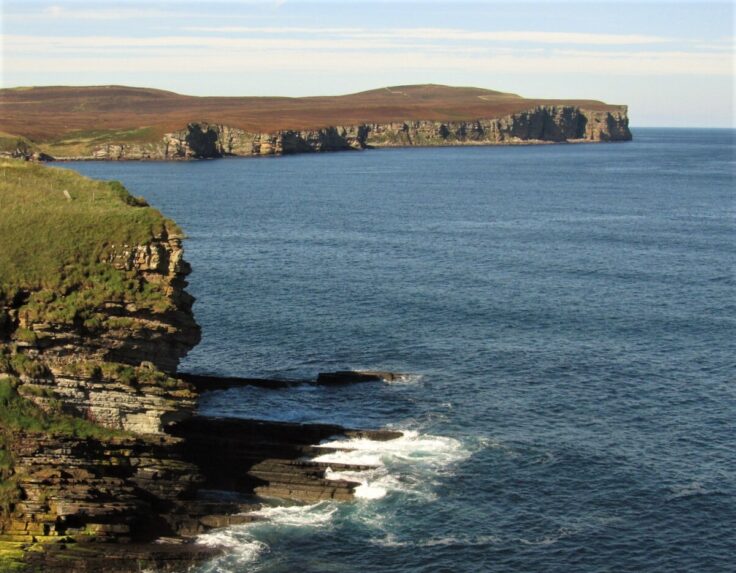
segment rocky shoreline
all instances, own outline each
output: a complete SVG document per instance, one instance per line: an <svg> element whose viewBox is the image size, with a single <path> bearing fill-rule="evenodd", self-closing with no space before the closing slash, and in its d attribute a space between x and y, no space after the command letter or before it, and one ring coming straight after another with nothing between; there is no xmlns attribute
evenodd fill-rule
<svg viewBox="0 0 736 573"><path fill-rule="evenodd" d="M70 261L90 260L74 272L69 265L48 284L0 284L0 570L47 571L182 571L191 563L211 558L218 549L192 544L197 536L209 530L252 521L265 496L301 502L352 499L359 482L326 478L326 464L310 460L327 451L315 446L334 436L390 440L403 435L393 431L352 429L326 424L301 424L203 417L195 414L199 393L249 383L252 379L177 374L179 360L200 341L200 331L192 313L193 298L186 292L189 265L184 261L180 231L139 199L131 198L119 184L108 185L17 160L2 166L16 173L21 184L34 188L44 184L43 176L66 177L68 200L61 192L38 195L53 202L54 213L69 221L83 204L90 205L92 221L101 215L94 206L104 192L116 213L108 224L122 226L123 214L135 222L148 217L159 228L139 243L101 243L98 258L70 249ZM377 381L392 375L384 372L344 373L325 373L320 383L331 384ZM43 250L40 245L25 244L27 256L33 258ZM362 471L366 467L342 464L339 470ZM53 240L72 243L71 237L61 232ZM13 188L6 192L24 198L26 192ZM84 185L99 185L85 192Z"/></svg>

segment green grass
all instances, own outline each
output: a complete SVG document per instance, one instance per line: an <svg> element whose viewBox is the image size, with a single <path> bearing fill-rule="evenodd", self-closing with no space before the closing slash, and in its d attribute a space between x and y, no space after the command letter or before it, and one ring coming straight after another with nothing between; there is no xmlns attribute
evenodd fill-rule
<svg viewBox="0 0 736 573"><path fill-rule="evenodd" d="M22 563L24 553L23 548L23 544L16 542L8 542L0 540L0 573L17 573L29 570L23 562Z"/></svg>
<svg viewBox="0 0 736 573"><path fill-rule="evenodd" d="M132 129L82 130L70 132L59 138L44 142L40 149L53 156L68 157L91 155L95 148L109 144L122 144L149 145L161 143L163 135L160 130L149 127L141 127Z"/></svg>
<svg viewBox="0 0 736 573"><path fill-rule="evenodd" d="M106 428L84 419L63 414L59 412L46 412L18 393L18 381L11 377L0 378L0 418L3 422L2 427L2 433L12 433L20 431L75 437L85 439L95 439L106 440L117 436L126 435L118 431Z"/></svg>
<svg viewBox="0 0 736 573"><path fill-rule="evenodd" d="M24 137L15 135L0 131L0 152L13 152L20 148L28 151L32 151L34 147L30 141Z"/></svg>
<svg viewBox="0 0 736 573"><path fill-rule="evenodd" d="M3 270L2 283L19 286L58 286L62 276L70 273L64 268L89 267L102 261L112 248L145 243L166 228L179 232L174 223L164 218L158 211L144 206L145 202L130 196L120 183L91 180L69 170L49 167L22 161L0 160L0 266ZM72 199L66 199L65 190Z"/></svg>
<svg viewBox="0 0 736 573"><path fill-rule="evenodd" d="M94 308L104 301L128 301L164 309L167 301L157 287L141 280L134 271L127 272L113 268L108 262L112 254L124 251L127 247L147 243L166 230L171 234L182 234L177 226L139 198L132 197L120 183L91 180L66 169L54 168L17 160L0 160L0 302L12 300L18 291L33 292L25 310L31 319L65 323L92 321L89 326L94 327Z"/></svg>
<svg viewBox="0 0 736 573"><path fill-rule="evenodd" d="M65 145L83 143L97 144L102 143L124 143L128 142L145 143L151 143L159 141L161 137L157 130L150 127L142 127L134 129L85 130L73 131L50 143L56 145Z"/></svg>

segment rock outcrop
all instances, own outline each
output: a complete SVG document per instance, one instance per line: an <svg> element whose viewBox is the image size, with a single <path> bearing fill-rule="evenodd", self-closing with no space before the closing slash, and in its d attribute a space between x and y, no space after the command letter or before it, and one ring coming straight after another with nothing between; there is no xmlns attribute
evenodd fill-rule
<svg viewBox="0 0 736 573"><path fill-rule="evenodd" d="M443 122L437 121L409 121L386 123L370 123L347 126L333 126L310 130L282 130L269 133L256 133L220 124L201 122L190 123L182 130L166 134L160 143L105 144L95 147L89 157L59 157L59 159L159 160L209 158L232 156L261 156L362 149L381 147L480 145L494 145L577 142L626 141L632 139L625 105L614 111L591 110L571 105L540 105L524 111L497 118Z"/></svg>
<svg viewBox="0 0 736 573"><path fill-rule="evenodd" d="M44 301L55 295L42 291L25 292L2 310L12 327L7 334L6 351L15 348L15 354L36 368L21 368L16 372L22 384L18 392L43 408L54 402L65 413L91 420L109 428L144 434L160 434L167 424L188 415L194 407L195 394L189 385L173 377L179 361L200 340L200 331L191 313L193 298L184 291L190 267L182 259L181 237L170 235L165 231L146 244L112 246L106 261L112 268L133 273L139 282L141 290L154 289L160 298L158 306L140 305L134 300L104 300L94 310L94 318L83 323L76 321L54 321L44 309Z"/></svg>
<svg viewBox="0 0 736 573"><path fill-rule="evenodd" d="M69 259L55 262L40 282L23 279L37 271L37 266L6 261L0 289L0 569L22 565L33 571L183 571L191 562L212 556L214 550L185 543L207 530L252 521L261 495L303 501L352 499L358 482L326 479L326 465L308 459L322 452L312 446L335 435L383 440L399 437L398 432L350 430L337 426L203 418L194 415L198 389L177 374L178 361L198 342L201 334L192 314L193 299L185 290L189 267L182 258L181 237L175 226L117 185L91 187L89 180L23 162L4 166L18 171L13 184L26 178L32 188L46 177L62 176L80 186L58 203L48 193L34 195L36 202L26 200L34 192L5 187L4 208L15 198L31 208L51 208L54 215L68 222L70 213L85 214L90 225L101 215L91 193L101 194L118 218L106 221L136 227L119 236L148 236L140 242L107 244L108 227L97 228L93 254L76 251L77 226L61 226L53 244L66 241L71 249L58 251ZM201 130L203 150L215 140ZM362 466L344 465L342 469L360 472ZM4 226L6 234L20 231L11 225ZM29 243L27 257L38 256ZM148 211L121 215L132 208Z"/></svg>

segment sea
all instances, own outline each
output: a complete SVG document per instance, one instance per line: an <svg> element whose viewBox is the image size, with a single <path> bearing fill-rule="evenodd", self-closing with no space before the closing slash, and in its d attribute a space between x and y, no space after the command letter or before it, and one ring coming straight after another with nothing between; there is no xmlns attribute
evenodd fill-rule
<svg viewBox="0 0 736 573"><path fill-rule="evenodd" d="M736 572L736 130L638 129L626 143L396 149L184 162L82 162L59 164L92 177L117 180L183 226L195 315L204 338L182 363L181 371L233 376L311 378L323 370L374 369L406 373L402 380L337 387L300 386L276 390L248 387L204 394L199 410L205 414L401 430L404 437L389 442L330 440L350 449L318 459L375 465L375 469L346 476L361 484L354 502L298 505L266 500L261 522L213 531L197 542L226 547L225 554L200 568L202 572L322 573L549 572Z"/></svg>

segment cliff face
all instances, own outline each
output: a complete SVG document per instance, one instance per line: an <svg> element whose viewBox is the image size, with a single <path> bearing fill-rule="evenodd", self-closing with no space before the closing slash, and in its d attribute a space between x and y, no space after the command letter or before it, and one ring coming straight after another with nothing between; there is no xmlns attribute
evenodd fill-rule
<svg viewBox="0 0 736 573"><path fill-rule="evenodd" d="M441 122L419 121L367 126L368 135L364 144L369 147L400 146L431 146L475 144L513 144L518 143L623 141L631 139L626 112L592 111L569 106L539 106L531 110L496 119L482 119L475 121Z"/></svg>
<svg viewBox="0 0 736 573"><path fill-rule="evenodd" d="M3 310L8 322L5 347L12 368L13 361L19 365L13 372L21 382L20 393L43 408L55 404L65 413L94 421L108 428L144 434L159 434L167 423L187 416L194 407L194 394L188 385L173 378L179 361L199 340L199 329L190 313L193 300L184 290L189 267L182 259L181 239L164 232L145 244L112 246L105 262L137 283L136 290L154 289L161 297L154 306L144 305L133 299L101 300L94 306L92 318L82 322L64 317L55 322L52 305L60 299L45 290L22 292Z"/></svg>
<svg viewBox="0 0 736 573"><path fill-rule="evenodd" d="M546 105L498 118L448 122L428 121L411 121L387 123L371 123L348 126L335 126L312 130L284 130L271 133L256 133L219 124L191 123L183 130L166 134L159 144L108 144L94 148L91 159L175 159L210 158L228 156L256 156L359 149L379 147L479 145L560 142L626 141L632 138L628 125L627 110L623 107L616 111L590 110L576 106Z"/></svg>
<svg viewBox="0 0 736 573"><path fill-rule="evenodd" d="M25 548L54 541L128 541L179 531L179 524L168 521L182 499L191 496L202 479L198 467L181 459L182 440L165 434L168 425L191 416L197 398L192 386L176 378L177 362L199 341L200 333L191 312L193 299L184 291L189 267L182 259L181 235L174 224L117 185L91 181L72 173L21 162L4 162L2 166L10 175L0 185L2 200L0 215L0 310L0 570L8 552L27 564Z"/></svg>

